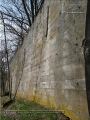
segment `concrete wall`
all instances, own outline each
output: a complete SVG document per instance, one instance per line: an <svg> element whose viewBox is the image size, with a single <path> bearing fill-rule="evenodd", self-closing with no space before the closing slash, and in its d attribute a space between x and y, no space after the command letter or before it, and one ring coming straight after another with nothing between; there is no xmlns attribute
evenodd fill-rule
<svg viewBox="0 0 90 120"><path fill-rule="evenodd" d="M59 110L63 110L65 115L69 116L73 120L88 120L89 115L88 114L87 99L86 95L85 74L84 57L83 53L82 42L85 37L85 28L86 18L87 0L45 0L44 4L37 17L35 21L32 25L28 34L25 38L23 44L18 51L11 62L10 67L11 65L12 86L12 90L14 95L16 88L18 88L17 95L17 97L24 98L29 100L33 100L48 107L53 108Z"/></svg>

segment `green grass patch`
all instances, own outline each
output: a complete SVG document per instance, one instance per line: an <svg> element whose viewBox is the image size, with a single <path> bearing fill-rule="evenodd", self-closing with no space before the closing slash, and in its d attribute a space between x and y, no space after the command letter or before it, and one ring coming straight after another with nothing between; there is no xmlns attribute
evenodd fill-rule
<svg viewBox="0 0 90 120"><path fill-rule="evenodd" d="M58 114L54 112L50 111L50 109L46 108L43 106L35 102L31 101L27 101L20 99L21 100L17 100L8 107L5 109L5 108L3 109L8 111L4 112L6 111L2 112L1 119L2 120L15 120L13 119L18 120L57 120L58 118Z"/></svg>

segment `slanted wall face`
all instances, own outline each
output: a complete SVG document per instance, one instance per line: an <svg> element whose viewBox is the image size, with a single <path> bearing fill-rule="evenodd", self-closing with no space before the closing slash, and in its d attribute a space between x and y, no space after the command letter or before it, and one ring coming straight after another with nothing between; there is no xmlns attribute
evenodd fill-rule
<svg viewBox="0 0 90 120"><path fill-rule="evenodd" d="M34 23L31 27L30 31L26 37L22 46L13 59L11 63L11 71L13 87L13 94L15 93L18 83L20 83L18 88L17 95L19 97L31 100L33 100L39 103L55 109L62 110L64 111L64 114L68 116L74 120L87 120L89 116L88 113L87 99L86 95L85 74L85 69L82 42L85 37L86 12L87 6L87 0L46 0L44 3L43 7L40 11ZM24 66L23 63L23 59L25 59ZM24 53L25 50L25 55Z"/></svg>

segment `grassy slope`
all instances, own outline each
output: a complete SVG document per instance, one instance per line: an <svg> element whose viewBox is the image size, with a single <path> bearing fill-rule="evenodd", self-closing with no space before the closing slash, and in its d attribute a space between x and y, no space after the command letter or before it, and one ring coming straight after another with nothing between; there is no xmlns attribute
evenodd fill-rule
<svg viewBox="0 0 90 120"><path fill-rule="evenodd" d="M58 114L54 112L53 112L49 109L48 109L43 106L41 106L41 105L31 101L27 101L19 99L20 100L16 100L16 102L15 102L8 107L3 109L2 110L1 116L1 120L58 120ZM3 110L7 110L6 112ZM11 112L9 111L10 109L11 111Z"/></svg>

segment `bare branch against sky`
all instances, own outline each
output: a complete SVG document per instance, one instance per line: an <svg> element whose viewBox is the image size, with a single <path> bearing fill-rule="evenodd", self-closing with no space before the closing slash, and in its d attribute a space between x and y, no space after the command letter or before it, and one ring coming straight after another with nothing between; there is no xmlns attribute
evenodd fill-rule
<svg viewBox="0 0 90 120"><path fill-rule="evenodd" d="M3 14L4 19L5 23L6 31L7 41L8 49L12 49L13 50L17 49L19 45L21 45L24 39L24 35L28 33L28 31L31 26L31 25L34 21L39 9L42 4L42 2L45 0L0 0L0 12L4 13ZM0 17L0 44L2 40L2 43L4 43L3 40L4 39L3 36L3 32L2 32L3 30L2 21ZM1 43L0 45L0 50L1 48ZM3 44L2 45L3 47Z"/></svg>

